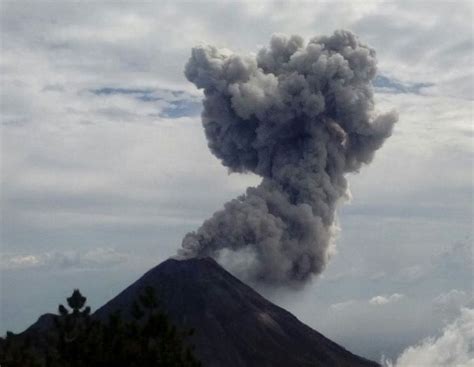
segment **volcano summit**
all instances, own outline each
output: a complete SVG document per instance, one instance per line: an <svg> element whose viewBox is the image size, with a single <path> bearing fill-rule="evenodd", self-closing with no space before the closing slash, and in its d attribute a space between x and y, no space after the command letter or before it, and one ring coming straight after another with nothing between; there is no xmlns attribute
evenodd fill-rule
<svg viewBox="0 0 474 367"><path fill-rule="evenodd" d="M186 329L192 328L196 331L190 341L195 347L195 354L205 367L298 367L321 366L354 367L374 367L378 364L356 356L304 324L291 314L267 300L221 267L212 258L195 258L187 260L167 260L144 274L141 278L95 312L94 317L104 319L116 311L122 311L123 317L132 317L125 311L131 309L132 303L146 287L150 286L154 288L161 307L179 328Z"/></svg>

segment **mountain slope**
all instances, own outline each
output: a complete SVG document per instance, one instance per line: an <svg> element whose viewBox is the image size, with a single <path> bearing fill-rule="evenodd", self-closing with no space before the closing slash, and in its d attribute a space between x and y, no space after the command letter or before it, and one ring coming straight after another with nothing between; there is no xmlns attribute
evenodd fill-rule
<svg viewBox="0 0 474 367"><path fill-rule="evenodd" d="M123 317L130 317L129 312L132 303L146 286L154 287L161 306L179 327L196 329L191 341L195 346L196 355L203 363L204 367L254 367L352 366L378 366L378 364L354 355L301 322L290 313L270 302L226 271L210 258L201 259L179 260L170 259L152 269L113 299L97 310L94 316L103 319L116 310L122 310Z"/></svg>

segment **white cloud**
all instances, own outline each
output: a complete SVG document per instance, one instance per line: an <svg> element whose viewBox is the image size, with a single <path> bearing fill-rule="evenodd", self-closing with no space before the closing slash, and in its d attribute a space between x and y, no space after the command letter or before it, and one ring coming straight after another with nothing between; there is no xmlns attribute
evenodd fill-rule
<svg viewBox="0 0 474 367"><path fill-rule="evenodd" d="M387 304L396 302L403 298L405 296L399 293L395 293L389 296L383 295L376 296L370 299L369 302L372 305L379 306Z"/></svg>
<svg viewBox="0 0 474 367"><path fill-rule="evenodd" d="M97 248L81 252L77 251L60 251L48 252L40 254L1 254L0 263L0 270L10 270L31 268L56 269L90 269L110 267L127 261L132 256L119 252L112 248Z"/></svg>
<svg viewBox="0 0 474 367"><path fill-rule="evenodd" d="M42 259L36 255L18 255L10 256L2 255L0 262L0 269L8 269L25 268L38 266L42 263Z"/></svg>
<svg viewBox="0 0 474 367"><path fill-rule="evenodd" d="M330 309L335 311L337 312L342 311L347 308L355 304L357 302L354 300L350 300L346 301L333 304L330 307Z"/></svg>
<svg viewBox="0 0 474 367"><path fill-rule="evenodd" d="M392 303L398 302L405 297L403 294L395 293L391 295L380 295L370 298L368 301L369 304L375 306L380 306ZM331 304L329 308L331 310L337 311L341 311L346 309L351 306L358 307L365 307L367 300L359 300L352 299L337 303Z"/></svg>
<svg viewBox="0 0 474 367"><path fill-rule="evenodd" d="M453 322L445 327L439 337L430 337L413 346L408 347L397 359L395 363L389 361L385 361L385 365L389 367L413 367L417 366L424 367L470 367L474 366L474 309L463 308L459 317Z"/></svg>

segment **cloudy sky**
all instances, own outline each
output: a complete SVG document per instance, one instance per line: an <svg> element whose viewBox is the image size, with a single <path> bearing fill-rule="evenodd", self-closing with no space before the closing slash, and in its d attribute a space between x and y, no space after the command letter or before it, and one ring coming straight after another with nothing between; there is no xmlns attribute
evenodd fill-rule
<svg viewBox="0 0 474 367"><path fill-rule="evenodd" d="M194 45L210 44L249 54L266 45L273 33L299 34L306 38L349 28L378 51L379 71L374 83L379 110L397 109L400 117L393 134L370 165L349 178L353 199L338 209L340 228L336 253L324 274L298 293L263 289L268 297L332 339L357 353L379 361L384 355L399 365L435 365L428 359L434 349L444 356L455 351L450 363L467 364L472 355L473 300L472 230L473 212L473 130L472 126L473 88L473 5L463 1L237 2L170 2L52 2L0 1L1 30L1 315L0 332L23 330L42 313L54 310L75 286L81 289L96 308L154 265L174 254L185 233L194 229L230 199L259 182L258 176L229 174L209 152L200 123L201 94L183 75L184 66Z"/></svg>

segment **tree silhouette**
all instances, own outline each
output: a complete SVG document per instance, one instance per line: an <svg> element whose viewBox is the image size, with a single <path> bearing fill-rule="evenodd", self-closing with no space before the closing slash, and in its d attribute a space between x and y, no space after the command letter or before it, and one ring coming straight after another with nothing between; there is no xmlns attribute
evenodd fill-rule
<svg viewBox="0 0 474 367"><path fill-rule="evenodd" d="M76 288L70 297L67 298L67 303L71 311L61 304L58 306L59 315L54 318L55 328L55 332L51 333L49 337L50 344L56 346L55 350L56 354L51 356L51 363L54 367L56 364L74 367L85 366L87 361L91 358L95 358L97 350L97 338L100 334L100 325L90 317L91 307L84 307L87 299Z"/></svg>
<svg viewBox="0 0 474 367"><path fill-rule="evenodd" d="M16 335L8 332L5 339L0 338L0 366L5 367L132 367L199 367L200 363L194 357L191 348L186 346L185 339L193 333L190 331L180 332L159 308L153 287L146 287L129 310L132 320L125 320L119 312L110 315L108 320L104 322L93 318L90 307L86 306L87 299L76 288L67 300L68 308L61 304L58 308L59 314L54 317L54 326L48 331L30 336Z"/></svg>

